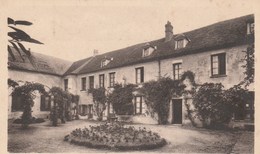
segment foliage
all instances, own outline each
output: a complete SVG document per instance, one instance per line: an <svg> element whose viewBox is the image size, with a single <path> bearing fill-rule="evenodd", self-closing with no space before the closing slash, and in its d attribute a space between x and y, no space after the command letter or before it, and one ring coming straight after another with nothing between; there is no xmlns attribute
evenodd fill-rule
<svg viewBox="0 0 260 154"><path fill-rule="evenodd" d="M224 88L222 84L218 83L217 84L211 83L205 83L199 88L194 97L194 101L193 102L198 112L198 115L200 119L203 123L205 127L218 127L223 125L229 123L234 113L239 106L245 102L245 101L250 99L250 95L249 95L248 91L242 88L238 85L236 85L226 90L222 89Z"/></svg>
<svg viewBox="0 0 260 154"><path fill-rule="evenodd" d="M189 80L192 84L194 87L196 85L195 80L195 74L191 71L186 71L182 73L181 77L181 81L184 81L187 77Z"/></svg>
<svg viewBox="0 0 260 154"><path fill-rule="evenodd" d="M161 124L167 124L168 119L170 102L173 96L180 96L184 88L184 87L179 80L173 80L168 77L163 77L156 81L151 81L144 83L143 87L141 90L144 95L146 99L145 101L148 107L149 105L153 111L154 112L158 114L158 123Z"/></svg>
<svg viewBox="0 0 260 154"><path fill-rule="evenodd" d="M52 87L49 92L50 95L54 96L54 104L51 110L51 114L50 115L52 123L53 126L57 126L58 119L61 119L61 122L64 123L65 123L65 117L67 120L71 120L70 107L72 102L72 98L75 97L77 97L73 99L78 99L78 96L75 96L68 92L63 90L59 87Z"/></svg>
<svg viewBox="0 0 260 154"><path fill-rule="evenodd" d="M139 150L152 149L164 146L166 143L165 139L161 138L158 134L144 128L146 127L137 129L132 126L128 126L128 127L125 126L121 123L107 123L95 126L90 126L90 128L86 128L73 130L69 135L65 136L65 140L75 144L96 148L116 149L123 150Z"/></svg>
<svg viewBox="0 0 260 154"><path fill-rule="evenodd" d="M184 104L187 110L187 116L193 126L197 126L197 124L195 122L195 117L196 115L195 110L191 109L191 104L188 103L188 99L189 97L192 98L196 92L197 85L195 81L195 74L193 72L189 71L185 71L185 73L184 71L181 77L181 81L184 82L184 80L188 79L191 84L190 86L192 86L191 89L184 89L183 94L182 92L184 99Z"/></svg>
<svg viewBox="0 0 260 154"><path fill-rule="evenodd" d="M105 88L101 88L103 87L95 89L93 88L88 90L89 93L92 93L94 105L94 111L97 116L98 116L98 120L102 121L103 113L106 108L106 101L107 99L106 92Z"/></svg>
<svg viewBox="0 0 260 154"><path fill-rule="evenodd" d="M43 43L30 37L27 33L22 30L14 26L19 25L28 26L32 25L32 23L28 21L20 20L16 20L16 21L11 18L9 18L7 19L8 27L15 31L9 32L8 31L8 36L12 39L7 41L9 41L10 45L8 45L8 51L14 61L16 59L11 48L11 45L15 51L18 52L22 60L24 60L22 56L21 51L24 52L29 58L31 55L30 50L27 50L21 42L23 41L26 42L34 43L39 44L43 44Z"/></svg>
<svg viewBox="0 0 260 154"><path fill-rule="evenodd" d="M40 118L32 117L30 120L30 124L39 123L45 122L46 121L42 118ZM22 119L16 119L12 122L18 124L22 124Z"/></svg>
<svg viewBox="0 0 260 154"><path fill-rule="evenodd" d="M134 88L135 87L133 84L129 84L122 86L122 84L115 84L114 89L108 96L108 103L111 103L116 114L121 115L132 115L134 112L134 107L132 102L133 98L133 94Z"/></svg>
<svg viewBox="0 0 260 154"><path fill-rule="evenodd" d="M242 66L245 68L245 73L244 71L245 76L244 81L243 80L242 84L244 83L246 87L250 85L250 84L254 82L255 72L254 74L255 68L255 55L254 57L255 49L254 44L252 44L248 46L246 51L242 51L246 54L243 60L247 61L246 62L246 64Z"/></svg>
<svg viewBox="0 0 260 154"><path fill-rule="evenodd" d="M24 109L21 119L22 117L22 126L23 128L27 128L31 121L32 117L32 107L34 104L33 100L36 96L34 92L37 91L41 94L46 95L47 95L47 93L44 88L44 85L37 83L25 82L25 84L20 86L16 86L12 93L12 96L21 97L22 97L24 101L23 104L23 109Z"/></svg>
<svg viewBox="0 0 260 154"><path fill-rule="evenodd" d="M8 87L13 87L14 88L20 85L15 81L9 78L8 79Z"/></svg>

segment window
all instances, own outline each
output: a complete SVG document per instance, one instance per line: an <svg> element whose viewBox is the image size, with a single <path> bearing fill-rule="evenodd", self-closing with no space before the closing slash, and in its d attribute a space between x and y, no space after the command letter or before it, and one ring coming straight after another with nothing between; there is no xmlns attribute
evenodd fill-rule
<svg viewBox="0 0 260 154"><path fill-rule="evenodd" d="M104 85L104 74L100 74L102 75L99 75L99 87L101 88L102 87L103 89Z"/></svg>
<svg viewBox="0 0 260 154"><path fill-rule="evenodd" d="M115 72L111 73L109 73L109 85L110 87L114 87L115 83Z"/></svg>
<svg viewBox="0 0 260 154"><path fill-rule="evenodd" d="M212 55L211 58L211 75L214 76L222 75L226 75L226 55L225 53L221 53L221 54Z"/></svg>
<svg viewBox="0 0 260 154"><path fill-rule="evenodd" d="M12 112L21 111L23 111L23 98L20 96L14 96L16 95L12 96L12 104L11 108Z"/></svg>
<svg viewBox="0 0 260 154"><path fill-rule="evenodd" d="M143 100L142 96L136 96L135 99L135 104L134 102L135 110L135 114L141 114L145 113L146 109L146 105L143 101Z"/></svg>
<svg viewBox="0 0 260 154"><path fill-rule="evenodd" d="M175 43L175 49L180 49L186 47L186 46L188 42L188 40L186 39L178 39L180 40L176 40Z"/></svg>
<svg viewBox="0 0 260 154"><path fill-rule="evenodd" d="M253 34L254 32L254 23L253 22L251 23L247 23L247 34Z"/></svg>
<svg viewBox="0 0 260 154"><path fill-rule="evenodd" d="M93 89L94 87L94 76L89 76L89 89Z"/></svg>
<svg viewBox="0 0 260 154"><path fill-rule="evenodd" d="M81 90L84 91L86 90L86 77L82 77L84 78L81 78Z"/></svg>
<svg viewBox="0 0 260 154"><path fill-rule="evenodd" d="M147 56L151 55L156 48L156 46L152 47L151 45L150 47L143 49L142 57L143 55L143 57L147 57Z"/></svg>
<svg viewBox="0 0 260 154"><path fill-rule="evenodd" d="M40 108L41 111L50 111L51 107L51 98L52 97L48 96L41 95L41 99Z"/></svg>
<svg viewBox="0 0 260 154"><path fill-rule="evenodd" d="M182 71L182 63L175 63L177 64L173 64L173 80L180 80Z"/></svg>
<svg viewBox="0 0 260 154"><path fill-rule="evenodd" d="M144 81L144 67L139 67L141 68L136 68L136 82L137 84L145 82Z"/></svg>
<svg viewBox="0 0 260 154"><path fill-rule="evenodd" d="M68 89L68 79L64 79L64 90L67 91Z"/></svg>

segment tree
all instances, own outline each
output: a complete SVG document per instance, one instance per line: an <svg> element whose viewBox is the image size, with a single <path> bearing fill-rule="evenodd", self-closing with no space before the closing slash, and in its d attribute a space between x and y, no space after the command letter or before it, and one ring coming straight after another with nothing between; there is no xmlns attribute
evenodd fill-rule
<svg viewBox="0 0 260 154"><path fill-rule="evenodd" d="M123 86L122 84L115 84L113 92L108 95L108 103L112 104L114 110L116 114L121 115L132 115L134 112L134 107L132 101L134 96L133 95L134 87L136 87L132 84L128 84Z"/></svg>
<svg viewBox="0 0 260 154"><path fill-rule="evenodd" d="M167 77L162 77L157 81L151 81L144 83L143 87L141 90L145 97L145 101L148 107L149 105L152 110L152 111L158 114L158 124L166 124L169 122L168 121L170 102L173 96L180 96L185 86L178 80L172 80L171 78Z"/></svg>
<svg viewBox="0 0 260 154"><path fill-rule="evenodd" d="M16 20L16 21L10 18L7 19L8 25L8 27L15 31L8 32L8 35L11 39L7 41L11 44L8 45L8 52L14 61L15 59L16 61L15 55L14 57L13 51L14 51L18 52L22 60L24 60L22 56L21 51L25 53L28 57L29 59L31 56L30 50L27 50L21 42L26 42L39 44L43 44L43 43L35 39L31 38L29 34L28 34L22 30L14 26L19 25L28 26L32 25L32 23L28 21L20 20ZM13 48L14 50L11 49Z"/></svg>
<svg viewBox="0 0 260 154"><path fill-rule="evenodd" d="M94 110L97 116L98 116L98 120L100 120L101 121L103 117L103 113L106 108L106 101L107 99L106 92L105 88L99 88L95 89L93 88L88 90L89 93L92 93L94 105Z"/></svg>

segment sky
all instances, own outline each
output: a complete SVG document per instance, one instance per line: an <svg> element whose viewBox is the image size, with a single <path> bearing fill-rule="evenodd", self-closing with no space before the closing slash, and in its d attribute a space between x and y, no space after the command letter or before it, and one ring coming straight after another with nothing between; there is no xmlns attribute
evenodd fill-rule
<svg viewBox="0 0 260 154"><path fill-rule="evenodd" d="M23 1L16 1L16 3L12 3L12 9L7 9L7 15L16 20L27 20L34 23L30 26L16 26L31 35L31 37L45 43L42 45L27 43L23 44L32 51L52 56L71 61L79 60L93 55L94 49L98 50L100 54L122 48L139 43L147 42L165 37L164 26L168 21L172 22L174 34L180 33L188 31L221 21L237 17L254 13L254 8L252 0L202 0L198 1L194 0L182 0L160 1L151 0L129 1L118 1L114 0L102 1L100 0L96 1L90 0L62 1L58 0L54 1Z"/></svg>

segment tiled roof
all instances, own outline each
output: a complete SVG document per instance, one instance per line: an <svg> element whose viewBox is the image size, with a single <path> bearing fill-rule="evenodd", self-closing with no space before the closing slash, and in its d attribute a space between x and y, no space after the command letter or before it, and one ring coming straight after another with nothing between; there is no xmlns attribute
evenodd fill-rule
<svg viewBox="0 0 260 154"><path fill-rule="evenodd" d="M106 69L114 68L140 63L156 60L163 59L202 52L245 44L254 41L254 35L247 35L247 22L254 22L254 15L249 15L237 18L220 22L204 27L187 32L179 34L175 34L170 41L166 42L164 38L138 44L121 49L109 52L93 57L86 58L75 62L74 63L48 56L37 53L32 52L31 59L24 55L24 62L20 57L17 52L12 52L15 54L16 60L14 61L9 54L8 61L8 66L9 68L26 70L52 74L62 76L60 75L81 74L95 72ZM175 49L175 39L178 40L182 35L185 39L186 37L189 41L185 48ZM147 43L149 43L149 46L156 46L155 50L150 56L142 57L143 49L147 47ZM107 58L113 59L105 66L101 68L101 61Z"/></svg>
<svg viewBox="0 0 260 154"><path fill-rule="evenodd" d="M247 36L247 22L254 22L254 15L249 15L237 18L220 22L204 27L180 34L190 39L185 48L175 50L175 43L174 38L181 35L179 34L174 35L171 41L165 42L164 38L156 40L149 42L149 45L156 46L156 50L148 57L142 57L142 52L145 47L147 42L135 45L114 51L106 53L93 57L93 59L79 71L78 72L79 74L95 72L101 70L115 68L133 64L138 63L160 59L180 56L188 54L192 54L211 50L229 47L237 45L241 45L253 41L254 37L253 35ZM106 57L114 58L109 64L101 68L101 61Z"/></svg>
<svg viewBox="0 0 260 154"><path fill-rule="evenodd" d="M21 57L18 53L13 47L12 50L15 57L15 61L9 54L8 57L8 68L13 69L27 71L43 73L55 75L60 76L64 74L67 69L71 66L72 62L49 56L34 52L31 52L31 57L29 57L22 52L21 52L23 59Z"/></svg>

